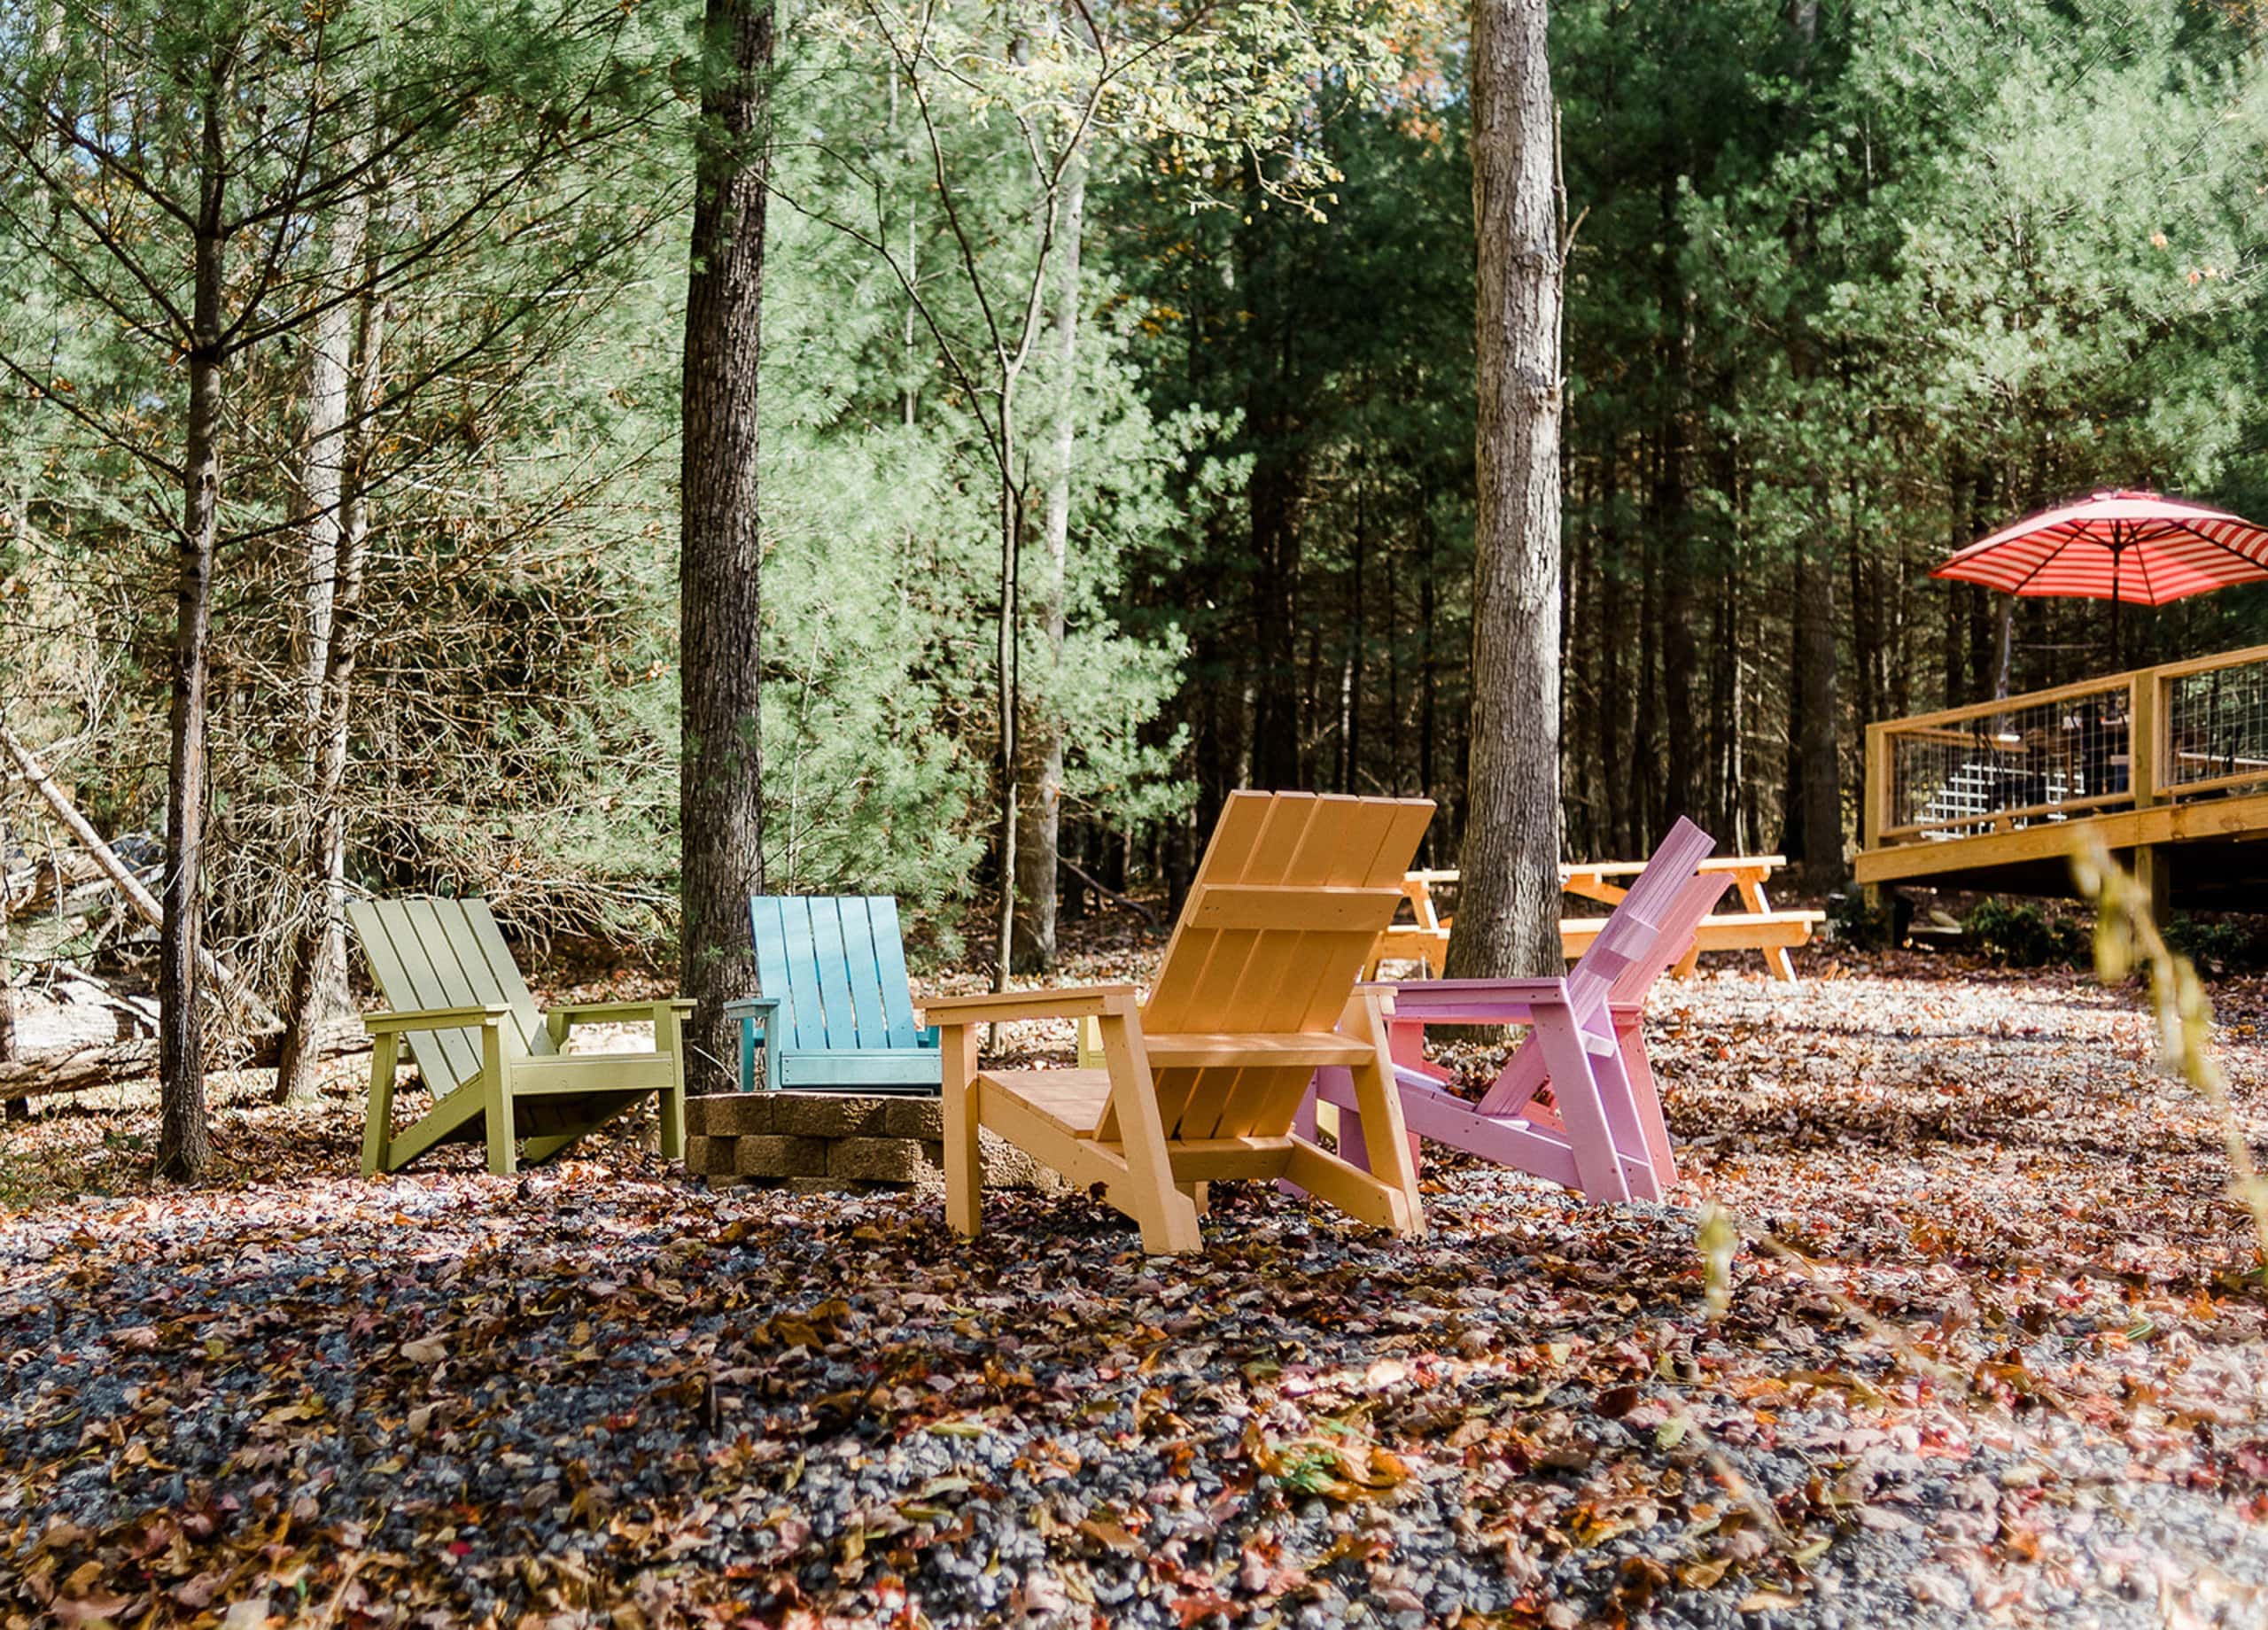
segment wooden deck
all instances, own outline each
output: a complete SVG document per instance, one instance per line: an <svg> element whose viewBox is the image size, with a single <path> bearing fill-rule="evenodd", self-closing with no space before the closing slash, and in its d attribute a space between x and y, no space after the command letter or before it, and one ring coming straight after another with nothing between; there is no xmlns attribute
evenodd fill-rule
<svg viewBox="0 0 2268 1630"><path fill-rule="evenodd" d="M1862 845L1853 870L1865 886L1905 884L2066 896L2075 894L2068 858L2090 831L2147 880L2167 904L2205 909L2268 909L2268 647L2258 647L1869 726Z"/></svg>

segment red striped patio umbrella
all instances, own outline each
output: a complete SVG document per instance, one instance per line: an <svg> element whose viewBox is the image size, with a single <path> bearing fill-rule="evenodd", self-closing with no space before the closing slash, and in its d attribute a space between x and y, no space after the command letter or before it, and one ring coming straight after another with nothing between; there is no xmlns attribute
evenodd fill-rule
<svg viewBox="0 0 2268 1630"><path fill-rule="evenodd" d="M2124 602L2157 607L2186 596L2245 582L2268 579L2268 530L2233 514L2140 491L2117 490L2096 493L2085 501L2034 515L1967 547L1934 570L1931 576L1979 583L2015 595L2087 597L2111 601L2113 657L2118 645L2118 609Z"/></svg>

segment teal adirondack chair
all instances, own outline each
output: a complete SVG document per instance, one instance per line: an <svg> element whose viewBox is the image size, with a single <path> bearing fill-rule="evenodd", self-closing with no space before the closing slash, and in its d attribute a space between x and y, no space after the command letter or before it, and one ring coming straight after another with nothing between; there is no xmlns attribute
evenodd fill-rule
<svg viewBox="0 0 2268 1630"><path fill-rule="evenodd" d="M756 1047L762 1040L766 1088L934 1095L941 1091L942 1067L937 1029L916 1026L896 903L891 896L756 896L750 903L760 996L726 1004L726 1014L740 1023L740 1089L753 1090Z"/></svg>

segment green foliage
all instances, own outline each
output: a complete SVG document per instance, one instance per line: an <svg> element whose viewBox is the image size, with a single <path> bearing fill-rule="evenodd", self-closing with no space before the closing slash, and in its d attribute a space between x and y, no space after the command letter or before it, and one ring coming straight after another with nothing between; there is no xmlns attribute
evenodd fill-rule
<svg viewBox="0 0 2268 1630"><path fill-rule="evenodd" d="M1066 733L1065 811L1103 852L1184 873L1220 795L1257 779L1440 798L1428 860L1449 864L1458 832L1472 504L1472 258L1460 14L1417 3L1107 9L1112 49L973 1L829 0L784 11L763 361L766 796L773 885L896 891L944 922L990 880L1001 484L1024 505L1022 710ZM1572 235L1567 301L1568 846L1634 858L1673 813L1695 813L1728 850L1778 848L1790 765L1791 563L1806 547L1832 555L1846 771L1863 721L1974 695L1991 634L1982 597L1926 579L1930 558L2030 503L2100 481L2155 481L2268 509L2268 437L2252 383L2268 357L2256 290L2268 115L2253 39L2216 8L2132 8L2104 0L1870 0L1821 9L1808 41L1776 0L1669 7L1562 0L1552 17ZM340 164L355 128L399 132L378 218L397 250L475 206L499 165L539 153L532 181L408 273L390 308L367 634L350 783L355 883L485 889L524 928L590 928L646 943L667 934L677 820L674 516L690 12L546 0L296 9L268 0L72 0L0 23L0 116L22 138L36 98L89 95L88 131L143 146L169 188L186 171L195 98L227 30L245 21L277 88L226 110L247 198L277 180L307 135ZM168 479L183 415L175 344L53 188L19 160L0 177L0 352L23 364L0 400L0 687L105 830L150 827L163 800ZM297 809L295 485L307 373L297 342L249 351L233 368L215 677L215 937L255 970L289 900ZM1041 227L1032 144L1087 167L1078 347L1068 369L1043 342L1023 367L1005 472L980 419L1000 363L975 339L1023 310ZM280 319L309 309L324 205L231 250L230 298ZM82 151L81 195L176 304L188 263L174 219ZM2018 687L2101 666L2098 608L2026 605L2016 625ZM2268 631L2266 589L2186 602L2129 628L2145 648L2195 653ZM1046 593L1037 529L1063 417L1075 424L1061 663L1029 610ZM1971 928L2011 962L2069 955L2069 931L2030 907L1987 904ZM2200 956L2235 963L2234 929L2188 928ZM633 136L577 146L577 132L635 111ZM272 242L276 286L251 293Z"/></svg>
<svg viewBox="0 0 2268 1630"><path fill-rule="evenodd" d="M2256 972L2268 967L2268 923L2257 915L2249 914L2177 915L2165 926L2164 937L2169 946L2209 974L2218 976L2234 972Z"/></svg>
<svg viewBox="0 0 2268 1630"><path fill-rule="evenodd" d="M1859 950L1880 950L1891 946L1896 940L1898 910L1886 890L1882 906L1871 906L1861 890L1830 895L1826 906L1833 942Z"/></svg>
<svg viewBox="0 0 2268 1630"><path fill-rule="evenodd" d="M1996 962L2008 966L2080 966L2089 955L2090 936L2087 929L2065 916L2052 915L2031 902L2010 904L1989 896L1974 906L1963 922L1964 932L1976 948Z"/></svg>

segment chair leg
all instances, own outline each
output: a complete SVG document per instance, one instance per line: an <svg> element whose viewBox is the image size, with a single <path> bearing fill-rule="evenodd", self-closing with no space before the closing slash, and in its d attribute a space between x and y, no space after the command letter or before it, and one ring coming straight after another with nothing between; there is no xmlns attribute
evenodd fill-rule
<svg viewBox="0 0 2268 1630"><path fill-rule="evenodd" d="M398 1060L399 1036L390 1030L375 1037L370 1090L362 1157L362 1170L366 1177L391 1168L391 1120Z"/></svg>
<svg viewBox="0 0 2268 1630"><path fill-rule="evenodd" d="M1584 1192L1594 1201L1623 1201L1632 1198L1604 1108L1593 1063L1573 1012L1564 1007L1537 1008L1535 1032L1542 1046L1559 1117L1566 1133Z"/></svg>
<svg viewBox="0 0 2268 1630"><path fill-rule="evenodd" d="M1338 1109L1337 1146L1340 1157L1350 1164L1367 1171L1372 1168L1361 1112L1340 1103L1333 1106ZM1347 1081L1348 1091L1352 1092L1352 1072L1342 1067L1330 1067L1335 1075Z"/></svg>
<svg viewBox="0 0 2268 1630"><path fill-rule="evenodd" d="M1674 1151L1643 1039L1641 1017L1634 1014L1627 1020L1618 1014L1616 1021L1617 1035L1638 1122L1658 1180L1666 1191L1678 1181Z"/></svg>
<svg viewBox="0 0 2268 1630"><path fill-rule="evenodd" d="M483 1030L484 1069L481 1088L485 1098L484 1114L489 1168L493 1175L512 1176L517 1168L513 1108L502 1036L499 1025L492 1021Z"/></svg>
<svg viewBox="0 0 2268 1630"><path fill-rule="evenodd" d="M1318 1083L1311 1083L1294 1114L1292 1129L1293 1137L1311 1144L1318 1144L1319 1117ZM1291 1178L1286 1176L1278 1178L1276 1185L1279 1191L1294 1198L1308 1198L1308 1191Z"/></svg>
<svg viewBox="0 0 2268 1630"><path fill-rule="evenodd" d="M947 1218L950 1227L962 1238L975 1238L981 1231L983 1169L975 1075L978 1054L978 1034L975 1025L945 1026L941 1031L942 1102Z"/></svg>
<svg viewBox="0 0 2268 1630"><path fill-rule="evenodd" d="M1352 1083L1359 1114L1340 1117L1340 1159L1366 1168L1396 1199L1395 1209L1406 1217L1394 1225L1396 1232L1421 1237L1425 1230L1418 1184L1417 1141L1405 1129L1380 997L1374 992L1357 992L1350 1001L1340 1025L1342 1034L1368 1041L1373 1049L1370 1060L1352 1066Z"/></svg>
<svg viewBox="0 0 2268 1630"><path fill-rule="evenodd" d="M672 1080L660 1102L660 1153L664 1160L682 1161L684 1155L685 1125L685 1076L680 1020L675 1007L667 1004L659 1004L656 1008L655 1028L656 1042L667 1052L672 1062Z"/></svg>
<svg viewBox="0 0 2268 1630"><path fill-rule="evenodd" d="M1130 1212L1140 1227L1145 1252L1151 1254L1173 1254L1202 1248L1197 1207L1190 1196L1177 1188L1148 1063L1130 1002L1106 1012L1099 1020L1101 1045L1112 1080L1111 1099L1129 1171Z"/></svg>

